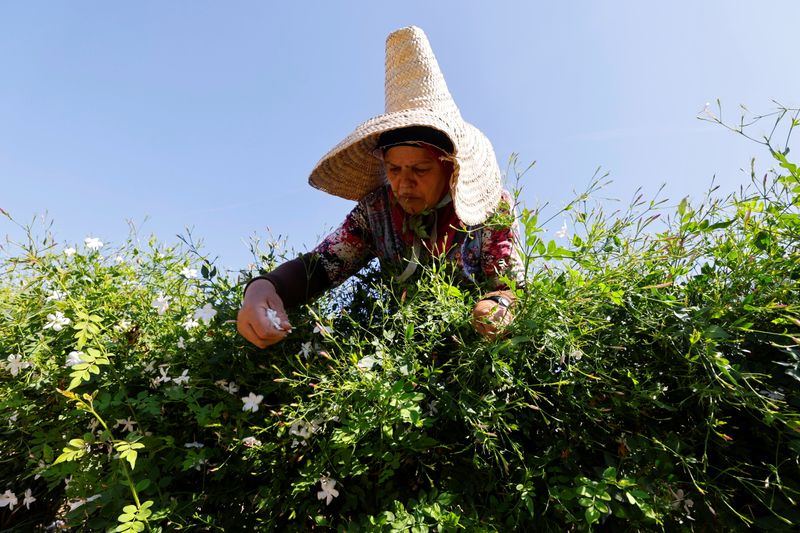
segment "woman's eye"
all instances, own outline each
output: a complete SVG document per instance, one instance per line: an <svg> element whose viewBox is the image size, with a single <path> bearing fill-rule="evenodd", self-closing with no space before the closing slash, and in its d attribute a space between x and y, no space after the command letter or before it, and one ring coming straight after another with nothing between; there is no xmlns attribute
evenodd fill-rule
<svg viewBox="0 0 800 533"><path fill-rule="evenodd" d="M421 168L415 167L414 170L415 173L419 175L422 175L430 171L430 168Z"/></svg>

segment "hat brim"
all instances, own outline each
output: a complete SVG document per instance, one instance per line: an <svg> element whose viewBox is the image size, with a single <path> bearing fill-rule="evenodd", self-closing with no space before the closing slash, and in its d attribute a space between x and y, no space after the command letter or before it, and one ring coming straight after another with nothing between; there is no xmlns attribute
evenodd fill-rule
<svg viewBox="0 0 800 533"><path fill-rule="evenodd" d="M320 159L309 176L309 185L344 199L359 200L385 183L385 175L382 163L372 155L381 132L412 126L426 126L440 130L448 136L454 145L454 169L450 185L456 213L460 220L468 225L481 224L494 211L499 202L502 191L502 179L491 143L478 129L466 122L457 114L444 114L425 109L410 109L374 117L361 124L341 142Z"/></svg>

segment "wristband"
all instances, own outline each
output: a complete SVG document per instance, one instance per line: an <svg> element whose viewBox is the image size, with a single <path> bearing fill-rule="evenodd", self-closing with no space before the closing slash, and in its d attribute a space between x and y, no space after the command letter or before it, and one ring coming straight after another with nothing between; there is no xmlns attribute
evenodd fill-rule
<svg viewBox="0 0 800 533"><path fill-rule="evenodd" d="M492 295L482 298L482 300L488 300L496 302L499 305L505 308L505 309L509 309L512 303L506 298L500 295Z"/></svg>

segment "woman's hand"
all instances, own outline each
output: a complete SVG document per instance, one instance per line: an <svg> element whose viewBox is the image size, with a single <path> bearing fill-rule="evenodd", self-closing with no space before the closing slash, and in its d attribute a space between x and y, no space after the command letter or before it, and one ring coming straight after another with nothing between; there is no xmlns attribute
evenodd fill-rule
<svg viewBox="0 0 800 533"><path fill-rule="evenodd" d="M286 314L282 301L271 282L265 279L259 279L252 282L247 288L242 305L237 317L237 330L248 341L260 348L265 348L282 340L290 332L292 327Z"/></svg>
<svg viewBox="0 0 800 533"><path fill-rule="evenodd" d="M509 308L513 302L513 295L508 291L498 291L487 294L483 299L478 302L473 310L473 327L480 334L488 338L494 338L501 334L503 329L513 321L513 315ZM485 299L494 296L499 297L500 303L491 299Z"/></svg>

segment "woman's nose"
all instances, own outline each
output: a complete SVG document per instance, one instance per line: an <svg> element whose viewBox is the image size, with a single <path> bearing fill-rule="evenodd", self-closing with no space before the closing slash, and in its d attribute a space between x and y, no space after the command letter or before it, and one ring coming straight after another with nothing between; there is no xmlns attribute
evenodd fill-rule
<svg viewBox="0 0 800 533"><path fill-rule="evenodd" d="M413 188L416 184L416 178L413 172L410 168L405 169L401 169L400 176L400 184L408 188Z"/></svg>

